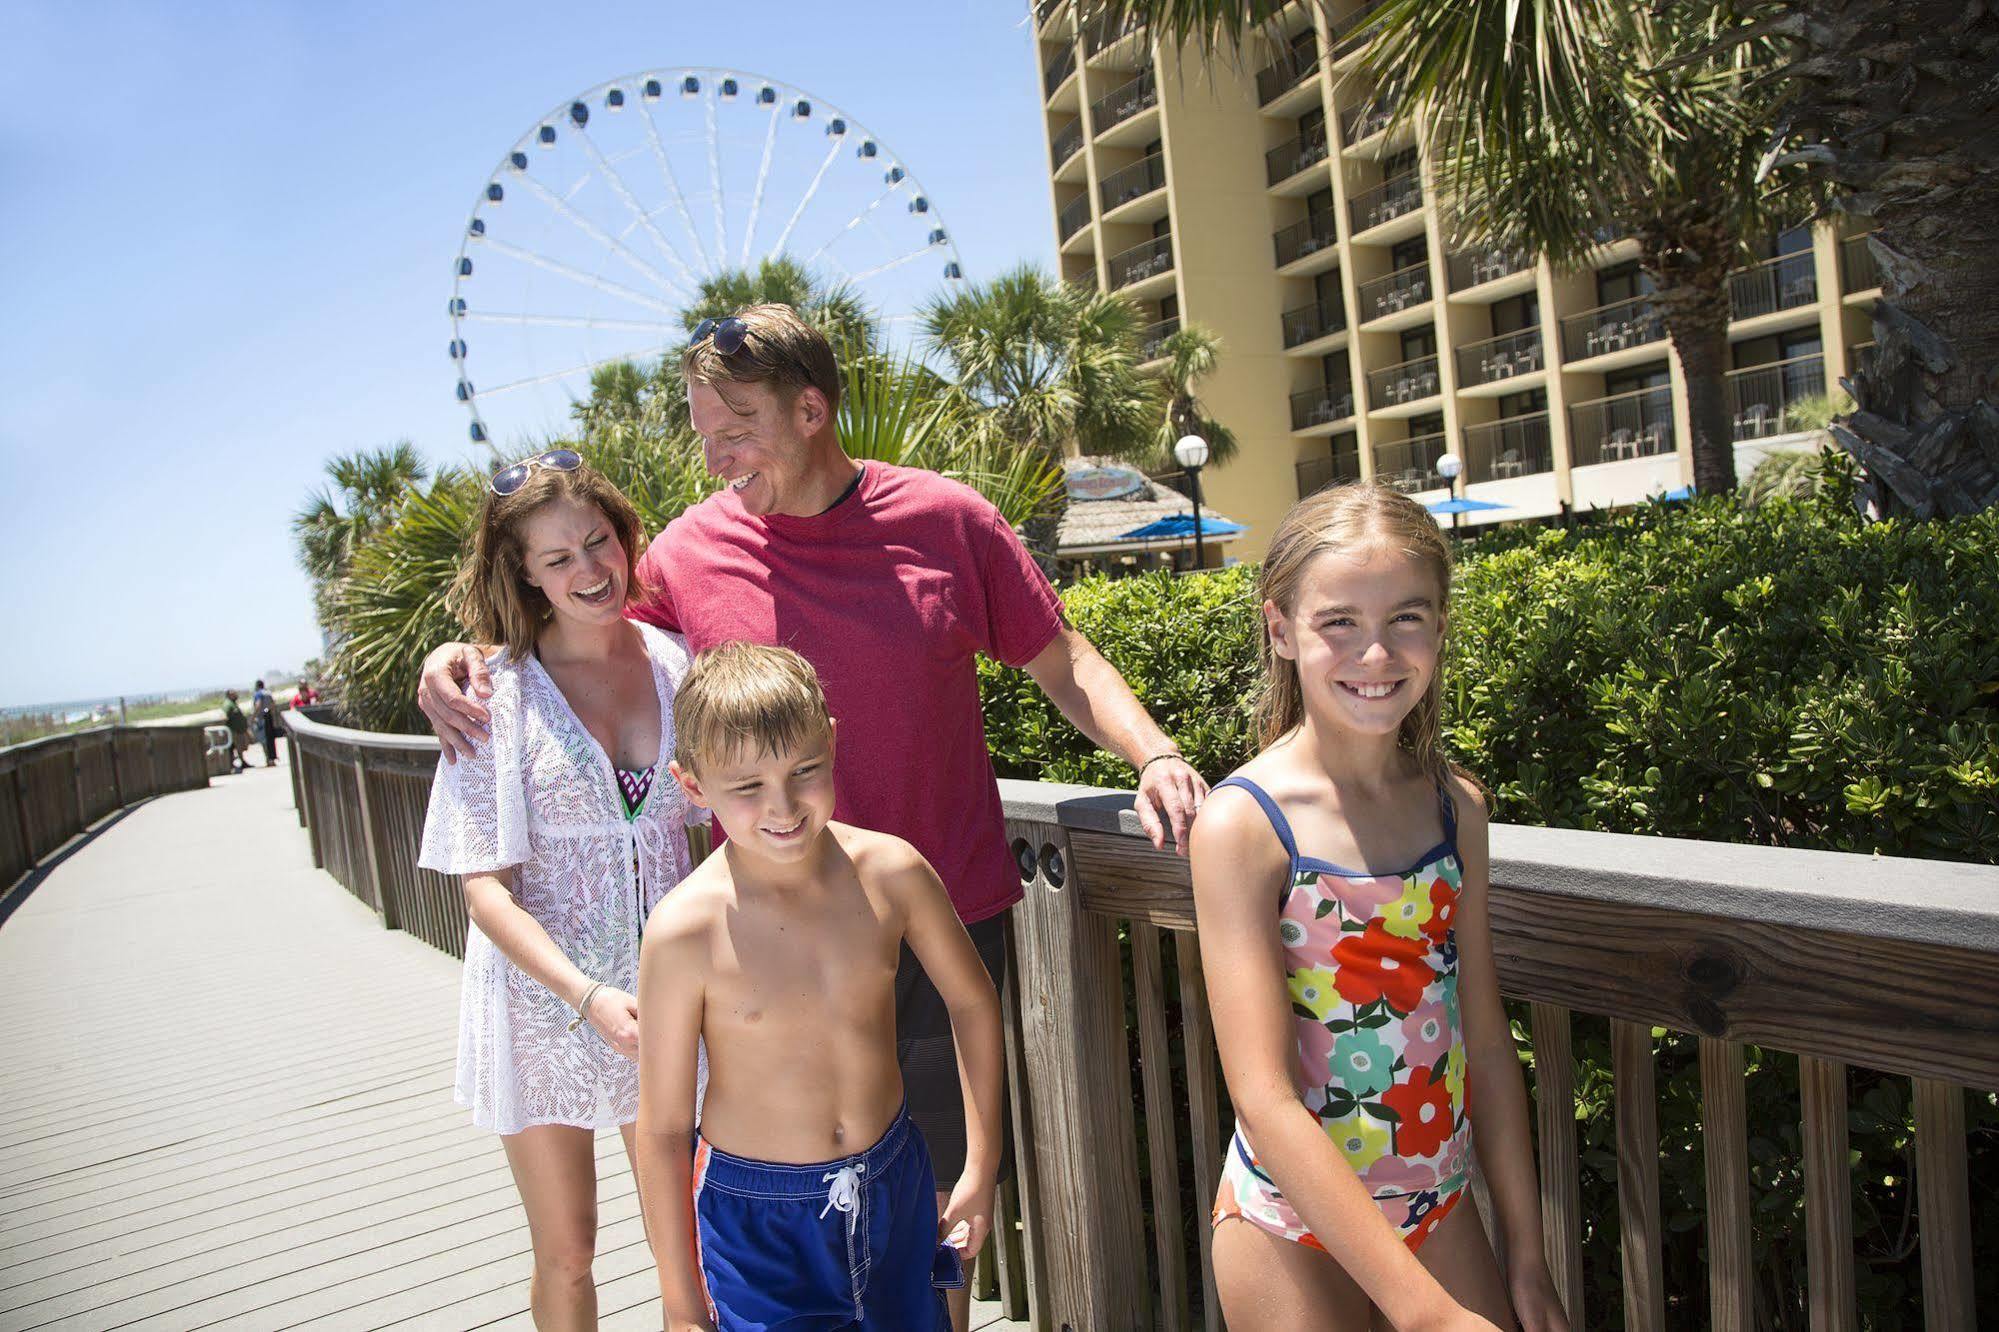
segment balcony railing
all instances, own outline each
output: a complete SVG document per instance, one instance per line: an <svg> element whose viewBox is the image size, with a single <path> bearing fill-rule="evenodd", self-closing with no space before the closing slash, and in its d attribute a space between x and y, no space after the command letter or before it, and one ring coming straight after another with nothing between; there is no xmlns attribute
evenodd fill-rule
<svg viewBox="0 0 1999 1332"><path fill-rule="evenodd" d="M1350 205L1354 232L1363 232L1419 209L1423 202L1423 192L1419 173L1411 169L1355 196Z"/></svg>
<svg viewBox="0 0 1999 1332"><path fill-rule="evenodd" d="M1641 296L1561 319L1562 347L1565 361L1577 361L1601 354L1660 341L1667 337L1662 313L1649 297Z"/></svg>
<svg viewBox="0 0 1999 1332"><path fill-rule="evenodd" d="M1317 44L1313 43L1305 49L1287 52L1257 74L1256 81L1259 105L1266 105L1301 83L1316 70L1318 62Z"/></svg>
<svg viewBox="0 0 1999 1332"><path fill-rule="evenodd" d="M1337 237L1336 221L1332 213L1320 213L1273 233L1276 266L1282 267L1335 244Z"/></svg>
<svg viewBox="0 0 1999 1332"><path fill-rule="evenodd" d="M1155 360L1162 355L1164 342L1181 328L1181 320L1175 316L1157 321L1147 326L1140 338L1141 361Z"/></svg>
<svg viewBox="0 0 1999 1332"><path fill-rule="evenodd" d="M1060 240L1065 242L1090 221L1090 202L1087 194L1083 194L1060 209L1058 213L1058 235Z"/></svg>
<svg viewBox="0 0 1999 1332"><path fill-rule="evenodd" d="M1143 197L1163 188L1166 182L1163 154L1155 152L1139 161L1105 176L1100 185L1103 210L1107 213L1115 208Z"/></svg>
<svg viewBox="0 0 1999 1332"><path fill-rule="evenodd" d="M1454 252L1448 258L1449 278L1452 291L1460 291L1522 271L1534 265L1534 257L1531 252L1494 247L1486 249Z"/></svg>
<svg viewBox="0 0 1999 1332"><path fill-rule="evenodd" d="M1114 22L1111 17L1104 15L1085 27L1084 38L1087 54L1093 57L1123 37L1138 30L1140 25L1135 21L1128 18L1122 22Z"/></svg>
<svg viewBox="0 0 1999 1332"><path fill-rule="evenodd" d="M1349 419L1354 415L1354 401L1351 389L1345 386L1321 386L1291 395L1291 421L1293 430L1303 430Z"/></svg>
<svg viewBox="0 0 1999 1332"><path fill-rule="evenodd" d="M1387 0L1367 0L1354 11L1329 25L1328 33L1335 59L1341 58L1365 44L1373 34L1369 21L1377 10L1383 7Z"/></svg>
<svg viewBox="0 0 1999 1332"><path fill-rule="evenodd" d="M1741 320L1810 304L1818 299L1815 257L1809 252L1784 255L1735 271L1729 279L1732 319Z"/></svg>
<svg viewBox="0 0 1999 1332"><path fill-rule="evenodd" d="M1337 297L1327 297L1306 306L1284 312L1282 322L1284 345L1288 350L1346 328L1344 303Z"/></svg>
<svg viewBox="0 0 1999 1332"><path fill-rule="evenodd" d="M1445 433L1437 432L1400 441L1376 443L1372 448L1376 479L1405 493L1443 487L1448 483L1436 472L1436 461L1447 451Z"/></svg>
<svg viewBox="0 0 1999 1332"><path fill-rule="evenodd" d="M1329 486L1360 481L1360 471L1358 455L1350 443L1345 450L1337 450L1328 456L1302 460L1295 464L1298 496L1301 500Z"/></svg>
<svg viewBox="0 0 1999 1332"><path fill-rule="evenodd" d="M1063 4L1064 0L1038 0L1034 10L1036 27L1045 27L1053 15Z"/></svg>
<svg viewBox="0 0 1999 1332"><path fill-rule="evenodd" d="M1375 410L1388 406L1417 401L1437 395L1440 391L1437 357L1432 354L1368 373L1368 398L1370 407Z"/></svg>
<svg viewBox="0 0 1999 1332"><path fill-rule="evenodd" d="M1726 379L1726 393L1733 441L1740 442L1784 433L1796 427L1789 422L1792 406L1805 399L1823 395L1826 390L1823 356L1815 354L1730 372Z"/></svg>
<svg viewBox="0 0 1999 1332"><path fill-rule="evenodd" d="M1538 328L1523 330L1458 348L1456 354L1459 381L1462 386L1482 385L1540 370L1544 365L1542 342Z"/></svg>
<svg viewBox="0 0 1999 1332"><path fill-rule="evenodd" d="M1323 124L1269 150L1266 154L1266 168L1267 184L1274 186L1329 157L1329 146Z"/></svg>
<svg viewBox="0 0 1999 1332"><path fill-rule="evenodd" d="M1396 103L1393 97L1381 96L1352 108L1341 116L1341 131L1343 144L1350 147L1383 131L1392 120Z"/></svg>
<svg viewBox="0 0 1999 1332"><path fill-rule="evenodd" d="M1077 61L1073 45L1063 46L1063 50L1044 68L1044 86L1045 94L1051 97L1075 71Z"/></svg>
<svg viewBox="0 0 1999 1332"><path fill-rule="evenodd" d="M1157 104L1157 89L1154 71L1149 68L1092 105L1092 124L1095 133L1100 135L1110 128Z"/></svg>
<svg viewBox="0 0 1999 1332"><path fill-rule="evenodd" d="M1110 288L1115 290L1171 270L1173 266L1173 253L1170 235L1160 236L1112 256L1108 262Z"/></svg>
<svg viewBox="0 0 1999 1332"><path fill-rule="evenodd" d="M1658 386L1571 405L1571 466L1583 466L1670 453L1675 447L1672 395L1668 386Z"/></svg>
<svg viewBox="0 0 1999 1332"><path fill-rule="evenodd" d="M1868 243L1867 234L1843 238L1840 247L1841 282L1846 292L1853 293L1874 289L1881 285L1879 266Z"/></svg>
<svg viewBox="0 0 1999 1332"><path fill-rule="evenodd" d="M1419 305L1430 300L1432 295L1429 267L1426 261L1399 270L1384 277L1361 284L1358 291L1360 317L1363 323L1401 312L1413 305Z"/></svg>
<svg viewBox="0 0 1999 1332"><path fill-rule="evenodd" d="M1467 484L1507 479L1553 471L1548 414L1544 411L1464 428L1464 477Z"/></svg>
<svg viewBox="0 0 1999 1332"><path fill-rule="evenodd" d="M1054 169L1058 170L1081 149L1083 142L1083 131L1080 118L1072 121L1054 135L1051 141L1051 159Z"/></svg>

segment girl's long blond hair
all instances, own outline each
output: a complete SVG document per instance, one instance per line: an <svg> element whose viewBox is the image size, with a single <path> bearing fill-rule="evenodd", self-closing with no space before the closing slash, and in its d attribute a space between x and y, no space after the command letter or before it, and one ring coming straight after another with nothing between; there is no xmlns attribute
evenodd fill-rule
<svg viewBox="0 0 1999 1332"><path fill-rule="evenodd" d="M530 656L553 611L544 592L526 581L520 529L533 512L562 497L595 505L615 532L625 552L627 602L642 594L637 563L645 550L643 524L632 503L614 484L586 463L569 473L549 468L536 468L520 490L503 497L488 491L477 517L469 549L447 600L475 643L504 643L510 659L519 663Z"/></svg>
<svg viewBox="0 0 1999 1332"><path fill-rule="evenodd" d="M1266 554L1258 586L1260 601L1271 603L1287 616L1293 613L1304 572L1314 559L1327 552L1352 552L1383 544L1420 562L1434 575L1439 589L1439 619L1446 624L1453 563L1450 545L1427 510L1405 495L1377 483L1349 483L1320 491L1296 504L1281 521ZM1303 695L1296 662L1275 653L1266 621L1259 651L1265 682L1255 710L1259 742L1265 749L1297 728L1304 720ZM1421 699L1400 725L1399 741L1425 772L1441 782L1451 769L1441 744L1441 654L1438 667Z"/></svg>

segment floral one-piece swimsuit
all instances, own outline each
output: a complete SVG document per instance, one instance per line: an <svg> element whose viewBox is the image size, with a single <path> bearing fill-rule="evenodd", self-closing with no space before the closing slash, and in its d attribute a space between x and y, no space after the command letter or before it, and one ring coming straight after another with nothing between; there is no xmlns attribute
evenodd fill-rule
<svg viewBox="0 0 1999 1332"><path fill-rule="evenodd" d="M1299 1094L1413 1252L1468 1191L1470 1163L1466 1071L1458 992L1458 956L1453 929L1462 882L1454 806L1447 792L1439 790L1444 839L1411 868L1393 876L1354 871L1300 854L1291 827L1275 800L1252 780L1237 776L1218 784L1243 789L1261 805L1291 861L1278 919L1296 1042L1292 1075ZM1211 1222L1238 1216L1275 1236L1324 1250L1262 1166L1239 1123L1229 1146Z"/></svg>

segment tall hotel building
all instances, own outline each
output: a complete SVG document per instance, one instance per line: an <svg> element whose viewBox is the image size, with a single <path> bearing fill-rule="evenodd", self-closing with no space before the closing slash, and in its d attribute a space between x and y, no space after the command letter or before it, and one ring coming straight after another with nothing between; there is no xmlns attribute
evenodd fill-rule
<svg viewBox="0 0 1999 1332"><path fill-rule="evenodd" d="M1231 549L1258 559L1283 512L1299 498L1335 481L1378 477L1430 503L1449 494L1434 465L1446 451L1463 460L1462 494L1505 507L1465 515L1467 522L1508 520L1641 502L1692 481L1685 385L1628 239L1605 244L1579 271L1560 270L1534 255L1452 248L1418 134L1387 134L1388 110L1358 70L1370 0L1291 3L1239 57L1208 61L1092 19L1085 0L1040 0L1032 8L1062 277L1129 294L1149 316L1148 352L1187 319L1222 338L1221 367L1200 389L1205 406L1241 439L1238 459L1203 475L1204 498L1251 530ZM1878 279L1863 239L1821 224L1762 239L1762 259L1734 274L1728 399L1740 471L1789 442L1788 405L1826 391L1866 349Z"/></svg>

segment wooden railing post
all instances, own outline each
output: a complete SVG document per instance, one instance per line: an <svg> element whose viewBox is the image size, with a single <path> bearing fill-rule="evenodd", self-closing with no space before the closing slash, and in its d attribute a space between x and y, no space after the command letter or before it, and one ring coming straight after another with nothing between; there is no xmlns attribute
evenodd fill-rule
<svg viewBox="0 0 1999 1332"><path fill-rule="evenodd" d="M1965 1089L1954 1082L1920 1077L1913 1079L1916 1143L1915 1181L1919 1211L1918 1236L1922 1266L1923 1312L1927 1332L1972 1332L1976 1325L1966 1138Z"/></svg>
<svg viewBox="0 0 1999 1332"><path fill-rule="evenodd" d="M1661 1332L1665 1325L1659 1189L1659 1142L1654 1055L1650 1026L1613 1018L1611 1025L1617 1156L1617 1184L1621 1232L1621 1256L1625 1325L1632 1332Z"/></svg>
<svg viewBox="0 0 1999 1332"><path fill-rule="evenodd" d="M1857 1332L1857 1319L1850 1165L1848 1159L1848 1130L1847 1065L1843 1062L1800 1055L1803 1161L1806 1190L1806 1236L1809 1320L1812 1332Z"/></svg>
<svg viewBox="0 0 1999 1332"><path fill-rule="evenodd" d="M324 811L320 808L313 780L307 773L305 766L310 750L305 746L300 746L298 759L301 787L304 797L303 808L313 868L324 869L326 864L323 842ZM315 762L324 762L319 757L313 756Z"/></svg>
<svg viewBox="0 0 1999 1332"><path fill-rule="evenodd" d="M1579 1170L1576 1134L1573 1049L1570 1012L1561 1006L1535 1002L1530 1010L1534 1064L1539 1176L1545 1248L1549 1271L1572 1327L1581 1327L1583 1288Z"/></svg>
<svg viewBox="0 0 1999 1332"><path fill-rule="evenodd" d="M1741 1044L1709 1037L1700 1038L1700 1066L1706 1197L1710 1308L1708 1325L1716 1332L1752 1332L1754 1267L1751 1240L1751 1212L1744 1052Z"/></svg>
<svg viewBox="0 0 1999 1332"><path fill-rule="evenodd" d="M121 732L119 728L114 728L107 735L107 750L114 800L118 809L123 809L126 803L120 769L118 738Z"/></svg>
<svg viewBox="0 0 1999 1332"><path fill-rule="evenodd" d="M1036 1170L1048 1283L1045 1294L1050 1326L1058 1332L1134 1332L1150 1326L1146 1282L1128 1056L1124 1036L1121 970L1114 920L1085 911L1070 876L1068 836L1059 824L1009 822L1009 834L1024 864L1030 855L1036 871L1014 916L1022 1044L1025 1051L1035 1160L1022 1166Z"/></svg>
<svg viewBox="0 0 1999 1332"><path fill-rule="evenodd" d="M71 784L76 811L74 832L80 834L88 827L90 820L84 766L84 740L80 737L71 742L69 749L71 768Z"/></svg>
<svg viewBox="0 0 1999 1332"><path fill-rule="evenodd" d="M370 881L375 906L385 928L392 929L398 928L395 910L390 901L386 877L383 871L383 856L370 795L365 751L357 750L351 765L357 787L360 822L359 831L361 845L357 848L362 866Z"/></svg>

